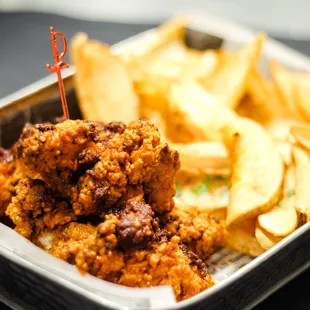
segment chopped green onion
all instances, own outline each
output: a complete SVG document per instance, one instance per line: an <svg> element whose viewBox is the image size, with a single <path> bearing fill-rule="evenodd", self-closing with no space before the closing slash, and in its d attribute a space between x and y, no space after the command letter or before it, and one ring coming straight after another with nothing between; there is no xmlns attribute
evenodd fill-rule
<svg viewBox="0 0 310 310"><path fill-rule="evenodd" d="M227 181L230 179L226 176L223 176L219 175L217 176L205 176L204 181L204 182L215 181Z"/></svg>
<svg viewBox="0 0 310 310"><path fill-rule="evenodd" d="M205 176L204 181L205 182L207 183L208 182L212 180L214 178L211 176Z"/></svg>
<svg viewBox="0 0 310 310"><path fill-rule="evenodd" d="M176 183L176 188L177 192L176 193L176 197L181 197L182 195L182 189L179 183Z"/></svg>
<svg viewBox="0 0 310 310"><path fill-rule="evenodd" d="M209 187L207 184L201 184L197 186L193 189L194 194L198 196L199 195L205 192L208 192L210 188Z"/></svg>
<svg viewBox="0 0 310 310"><path fill-rule="evenodd" d="M287 191L286 194L288 197L294 196L295 194L295 190L293 189L291 189Z"/></svg>

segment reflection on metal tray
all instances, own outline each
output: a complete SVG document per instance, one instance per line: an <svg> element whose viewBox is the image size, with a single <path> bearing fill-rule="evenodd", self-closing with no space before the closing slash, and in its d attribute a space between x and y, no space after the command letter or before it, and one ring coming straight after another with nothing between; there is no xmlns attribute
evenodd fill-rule
<svg viewBox="0 0 310 310"><path fill-rule="evenodd" d="M7 302L11 300L17 305L25 309L163 309L249 309L264 297L310 266L310 251L308 246L310 241L310 227L309 222L274 247L249 263L215 286L188 300L166 307L162 303L152 307L150 300L142 300L125 305L124 301L117 305L100 301L108 298L108 294L99 294L95 291L91 292L86 288L74 286L68 279L55 276L51 277L52 268L43 269L44 263L36 264L17 251L10 251L5 241L5 235L0 236L0 300ZM2 147L10 147L17 139L25 123L51 122L62 114L56 81L55 77L48 77L0 101L0 142ZM251 32L238 26L212 18L195 17L186 34L185 39L187 44L194 48L200 49L225 47L233 48L249 40L252 36ZM284 64L298 69L303 68L310 68L310 60L306 57L271 40L267 42L264 51L266 57L276 58ZM65 82L71 119L81 118L72 82L74 73L74 67L66 75ZM136 36L115 46L116 53L129 48L144 41L145 37L152 35L153 29L141 35ZM20 241L21 237L16 234L17 245ZM264 63L261 63L263 70L265 69Z"/></svg>

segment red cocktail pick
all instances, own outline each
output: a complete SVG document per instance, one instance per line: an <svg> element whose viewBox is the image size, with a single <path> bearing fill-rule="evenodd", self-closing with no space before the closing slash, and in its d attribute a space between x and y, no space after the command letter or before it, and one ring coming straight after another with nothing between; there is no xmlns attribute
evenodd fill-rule
<svg viewBox="0 0 310 310"><path fill-rule="evenodd" d="M69 119L69 113L66 98L65 90L61 74L61 69L64 68L69 68L69 65L63 61L67 51L67 42L65 36L60 32L55 32L53 27L50 27L51 42L54 65L50 66L52 65L47 64L46 67L50 72L53 72L57 74L59 88L62 105L62 107L65 119ZM63 52L59 54L56 37L60 37L63 43Z"/></svg>

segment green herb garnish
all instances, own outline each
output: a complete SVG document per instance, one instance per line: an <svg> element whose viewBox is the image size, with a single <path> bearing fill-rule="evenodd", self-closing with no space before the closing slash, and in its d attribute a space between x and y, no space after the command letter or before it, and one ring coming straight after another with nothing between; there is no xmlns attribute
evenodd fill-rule
<svg viewBox="0 0 310 310"><path fill-rule="evenodd" d="M204 181L205 182L207 183L208 182L213 180L213 176L205 176Z"/></svg>
<svg viewBox="0 0 310 310"><path fill-rule="evenodd" d="M295 195L295 190L293 189L289 189L288 191L287 189L286 196L291 197Z"/></svg>
<svg viewBox="0 0 310 310"><path fill-rule="evenodd" d="M194 194L198 196L199 195L205 192L208 192L210 188L209 187L207 184L201 184L197 186L193 189Z"/></svg>
<svg viewBox="0 0 310 310"><path fill-rule="evenodd" d="M285 206L284 205L284 201L282 200L278 202L278 206L281 207Z"/></svg>
<svg viewBox="0 0 310 310"><path fill-rule="evenodd" d="M176 191L176 197L181 197L182 195L182 189L179 183L176 183L176 189L177 193Z"/></svg>
<svg viewBox="0 0 310 310"><path fill-rule="evenodd" d="M229 178L225 176L220 176L220 175L218 176L205 176L204 181L204 182L208 183L206 182L213 181L229 181Z"/></svg>

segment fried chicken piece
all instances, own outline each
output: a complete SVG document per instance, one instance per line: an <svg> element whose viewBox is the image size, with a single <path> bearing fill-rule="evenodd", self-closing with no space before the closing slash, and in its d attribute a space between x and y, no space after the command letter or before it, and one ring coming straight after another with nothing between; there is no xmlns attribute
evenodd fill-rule
<svg viewBox="0 0 310 310"><path fill-rule="evenodd" d="M187 250L183 244L182 248L179 244L180 240L177 236L173 236L170 241L161 243L155 243L151 250L145 250L137 251L125 256L126 264L121 270L121 276L116 283L133 287L148 287L162 285L169 285L173 288L177 300L181 301L197 294L213 285L213 281L204 264L195 254Z"/></svg>
<svg viewBox="0 0 310 310"><path fill-rule="evenodd" d="M11 200L11 199L15 192L15 187L18 182L22 177L23 172L22 170L22 166L20 162L14 159L12 151L6 150L0 148L0 218L4 215L7 207Z"/></svg>
<svg viewBox="0 0 310 310"><path fill-rule="evenodd" d="M70 120L54 125L47 124L25 127L17 147L17 159L24 164L28 171L16 186L16 193L5 212L14 222L16 231L55 256L74 265L82 271L111 282L123 285L137 287L147 287L161 285L172 285L178 301L191 297L214 284L203 261L199 256L206 257L221 239L222 230L219 224L210 217L201 214L174 208L175 176L180 164L177 152L170 150L166 144L161 144L157 129L148 121L138 121L130 123L127 127L121 123L104 124L79 120L75 121ZM48 245L44 244L44 239L53 239Z"/></svg>
<svg viewBox="0 0 310 310"><path fill-rule="evenodd" d="M224 229L223 227L216 218L200 211L196 208L184 208L176 207L169 213L168 213L161 218L161 224L174 235L179 236L182 242L192 251L197 254L200 258L205 259L209 257L222 242L224 234Z"/></svg>
<svg viewBox="0 0 310 310"><path fill-rule="evenodd" d="M76 219L75 216L66 201L57 199L42 180L25 178L25 179L20 180L16 188L16 196L12 198L12 201L7 208L6 213L16 226L15 229L18 233L27 238L30 238L34 230L38 233L46 227L54 228L58 225L62 225Z"/></svg>
<svg viewBox="0 0 310 310"><path fill-rule="evenodd" d="M40 174L42 178L54 191L59 193L69 200L76 215L87 215L96 213L100 209L105 210L117 203L126 192L127 186L141 184L144 189L145 195L153 210L160 211L169 211L174 207L173 197L175 193L175 174L179 167L179 160L178 153L169 149L168 145L161 145L158 132L154 125L146 121L138 121L130 123L128 127L120 123L111 123L104 126L94 122L69 120L55 125L39 125L25 128L20 140L19 155L30 169Z"/></svg>
<svg viewBox="0 0 310 310"><path fill-rule="evenodd" d="M87 272L99 278L122 285L134 287L148 287L162 285L171 285L174 290L177 300L182 300L190 297L206 289L214 284L210 275L207 271L205 264L195 254L190 251L183 245L179 245L180 241L179 237L165 238L153 242L148 249L138 250L128 250L124 251L117 247L116 227L120 224L115 216L107 216L107 220L98 226L97 233L94 233L95 228L91 226L83 224L71 223L60 234L55 233L56 239L49 251L52 254L73 264L83 272Z"/></svg>
<svg viewBox="0 0 310 310"><path fill-rule="evenodd" d="M105 221L96 227L89 224L68 223L68 225L61 227L57 230L52 232L47 230L42 236L50 234L54 239L49 250L48 248L49 253L74 265L83 272L87 272L99 278L109 281L115 282L119 277L120 270L124 267L125 263L123 250L118 247L118 240L116 234L116 229L119 224L119 219L113 214L105 216ZM37 237L36 240L41 239Z"/></svg>
<svg viewBox="0 0 310 310"><path fill-rule="evenodd" d="M125 249L140 248L146 248L149 242L153 241L155 236L155 232L159 229L158 220L154 217L154 213L150 205L146 204L143 198L142 194L139 195L125 201L118 215L119 222L117 226L116 232L119 246Z"/></svg>

